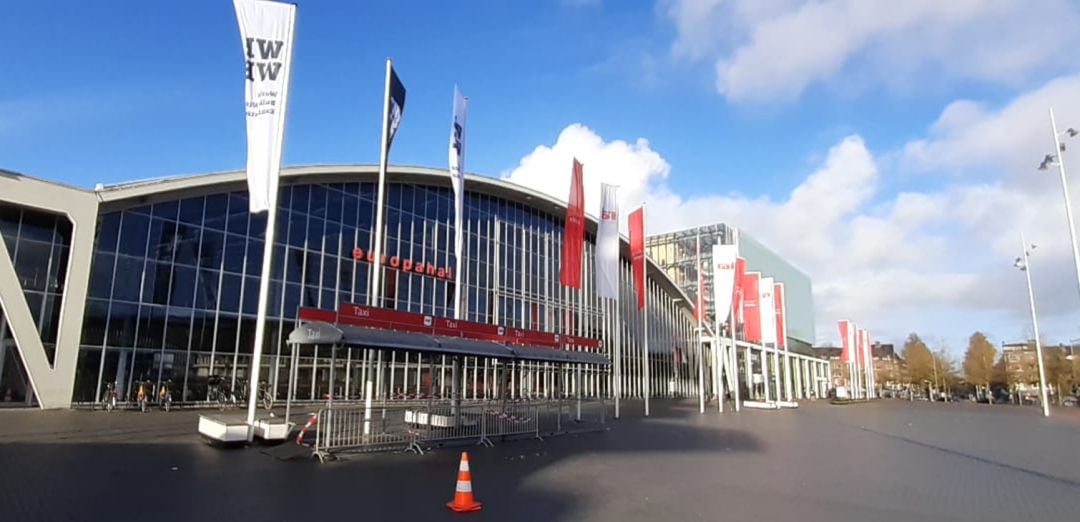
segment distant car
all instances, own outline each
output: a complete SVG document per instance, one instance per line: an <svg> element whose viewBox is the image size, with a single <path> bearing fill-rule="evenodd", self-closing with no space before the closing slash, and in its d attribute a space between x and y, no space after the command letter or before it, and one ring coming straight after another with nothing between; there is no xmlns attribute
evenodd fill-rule
<svg viewBox="0 0 1080 522"><path fill-rule="evenodd" d="M1068 396L1063 399L1062 404L1064 406L1070 407L1074 407L1078 405L1078 399L1072 396Z"/></svg>

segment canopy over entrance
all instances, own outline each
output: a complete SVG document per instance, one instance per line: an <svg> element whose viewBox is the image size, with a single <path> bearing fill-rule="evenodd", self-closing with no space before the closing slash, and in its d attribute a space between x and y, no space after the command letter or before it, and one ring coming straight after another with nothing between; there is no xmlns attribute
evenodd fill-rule
<svg viewBox="0 0 1080 522"><path fill-rule="evenodd" d="M312 321L299 326L290 333L288 339L289 344L339 344L358 347L416 351L443 354L576 364L610 365L609 358L596 353L560 350L555 348L513 344L410 332L327 323L322 321Z"/></svg>

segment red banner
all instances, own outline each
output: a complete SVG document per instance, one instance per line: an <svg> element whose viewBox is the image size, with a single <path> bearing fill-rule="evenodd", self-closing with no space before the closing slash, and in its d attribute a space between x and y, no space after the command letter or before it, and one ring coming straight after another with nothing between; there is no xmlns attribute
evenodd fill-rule
<svg viewBox="0 0 1080 522"><path fill-rule="evenodd" d="M867 349L866 342L866 330L859 328L857 331L856 344L857 348L856 352L857 354L858 366L864 368L866 364L866 353Z"/></svg>
<svg viewBox="0 0 1080 522"><path fill-rule="evenodd" d="M852 350L851 341L853 336L849 332L852 326L848 320L840 320L838 323L838 327L842 345L841 360L844 363L848 363L852 362L851 351Z"/></svg>
<svg viewBox="0 0 1080 522"><path fill-rule="evenodd" d="M745 273L741 280L742 284L743 295L742 300L743 304L744 336L745 340L752 343L761 343L761 324L759 283L760 277L760 273L755 272Z"/></svg>
<svg viewBox="0 0 1080 522"><path fill-rule="evenodd" d="M786 347L785 303L784 292L784 285L781 283L774 283L774 293L773 291L774 301L775 317L778 347L782 348Z"/></svg>
<svg viewBox="0 0 1080 522"><path fill-rule="evenodd" d="M634 287L637 293L637 306L640 310L645 307L646 292L645 256L644 237L644 207L641 207L629 214L629 228L630 250Z"/></svg>
<svg viewBox="0 0 1080 522"><path fill-rule="evenodd" d="M585 222L583 180L583 166L574 158L573 163L571 186L566 212L564 233L562 247L562 256L560 268L560 281L561 285L581 289L582 258Z"/></svg>
<svg viewBox="0 0 1080 522"><path fill-rule="evenodd" d="M449 337L459 337L480 340L560 348L564 346L576 346L587 348L598 349L601 343L599 339L514 328L507 328L500 326L375 307L346 303L342 303L337 312L306 308L300 310L300 320L317 320L355 326L421 333Z"/></svg>
<svg viewBox="0 0 1080 522"><path fill-rule="evenodd" d="M730 326L738 332L738 325L745 323L745 318L743 310L744 296L742 283L745 277L745 259L740 257L736 259L734 282L734 289L732 299L732 316L735 322Z"/></svg>

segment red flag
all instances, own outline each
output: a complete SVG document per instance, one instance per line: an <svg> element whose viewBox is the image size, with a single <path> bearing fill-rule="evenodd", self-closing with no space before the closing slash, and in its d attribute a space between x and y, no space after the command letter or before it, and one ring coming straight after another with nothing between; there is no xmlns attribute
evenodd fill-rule
<svg viewBox="0 0 1080 522"><path fill-rule="evenodd" d="M566 213L560 270L560 281L562 285L581 289L582 256L584 235L584 204L583 181L583 166L574 158L573 163L572 180Z"/></svg>
<svg viewBox="0 0 1080 522"><path fill-rule="evenodd" d="M756 343L761 343L761 326L759 282L760 278L760 273L754 272L746 273L742 279L744 326L744 337L746 341Z"/></svg>
<svg viewBox="0 0 1080 522"><path fill-rule="evenodd" d="M731 326L737 330L738 325L745 322L743 310L744 294L742 286L745 275L745 259L738 257L736 261L734 281L735 281L734 287L732 307L732 315L735 323Z"/></svg>
<svg viewBox="0 0 1080 522"><path fill-rule="evenodd" d="M842 363L848 363L852 362L852 357L851 353L852 349L851 342L852 336L850 332L852 326L849 321L845 320L838 321L839 332L842 346L841 359Z"/></svg>
<svg viewBox="0 0 1080 522"><path fill-rule="evenodd" d="M637 293L637 305L639 309L644 308L645 304L645 282L646 284L645 271L644 225L644 205L636 210L630 213L629 217L630 249L634 286Z"/></svg>
<svg viewBox="0 0 1080 522"><path fill-rule="evenodd" d="M784 307L785 303L784 294L784 285L781 283L774 283L774 293L773 291L775 307L776 312L775 317L778 346L782 348L786 346L786 337L785 312Z"/></svg>
<svg viewBox="0 0 1080 522"><path fill-rule="evenodd" d="M866 363L866 333L864 329L859 328L856 332L856 350L858 365L860 367L865 367Z"/></svg>

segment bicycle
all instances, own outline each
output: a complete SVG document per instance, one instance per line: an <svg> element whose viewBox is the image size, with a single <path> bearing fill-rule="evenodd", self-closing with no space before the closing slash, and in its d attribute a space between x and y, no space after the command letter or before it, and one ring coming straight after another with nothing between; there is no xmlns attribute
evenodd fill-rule
<svg viewBox="0 0 1080 522"><path fill-rule="evenodd" d="M102 402L103 409L108 412L113 411L117 405L117 394L115 382L107 383L105 391L103 395Z"/></svg>
<svg viewBox="0 0 1080 522"><path fill-rule="evenodd" d="M140 412L146 412L148 404L148 395L147 391L148 381L138 381L136 397L137 402Z"/></svg>
<svg viewBox="0 0 1080 522"><path fill-rule="evenodd" d="M167 412L170 411L173 399L171 391L171 378L162 383L158 392L158 401L161 409Z"/></svg>

